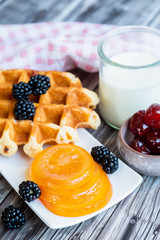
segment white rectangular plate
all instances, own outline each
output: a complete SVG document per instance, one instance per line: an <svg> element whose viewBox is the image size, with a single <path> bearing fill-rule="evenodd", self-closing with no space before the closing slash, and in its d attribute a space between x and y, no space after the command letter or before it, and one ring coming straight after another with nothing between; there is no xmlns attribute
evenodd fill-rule
<svg viewBox="0 0 160 240"><path fill-rule="evenodd" d="M142 177L121 161L119 161L119 168L114 174L108 175L113 188L113 195L110 201L106 206L99 210L93 213L84 216L78 217L64 217L58 216L52 213L43 205L39 199L27 204L39 217L43 222L51 228L55 229L56 228L62 228L70 226L79 223L88 219L102 212L111 207L123 199L131 193L142 181ZM10 157L6 157L0 156L0 170L2 174L14 189L18 192L18 187L21 182L28 179L27 175L28 175L32 160L26 156L20 147L19 150L14 156ZM83 129L78 130L80 136L80 140L77 145L85 149L90 153L92 146L102 145L89 133Z"/></svg>

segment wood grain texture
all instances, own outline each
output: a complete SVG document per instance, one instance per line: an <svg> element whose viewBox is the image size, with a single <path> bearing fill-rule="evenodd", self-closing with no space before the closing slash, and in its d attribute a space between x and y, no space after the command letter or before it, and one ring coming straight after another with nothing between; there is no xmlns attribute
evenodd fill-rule
<svg viewBox="0 0 160 240"><path fill-rule="evenodd" d="M20 198L3 177L0 174L0 215L4 208L11 204L22 207L25 211L27 222L21 229L12 231L5 230L0 223L0 239L5 240L36 240L40 239L45 240L135 240L160 240L160 178L145 176L142 184L135 191L122 201L108 210L84 222L68 228L52 230L45 225ZM160 29L160 23L159 19L160 11L160 0L121 0L117 1L113 0L51 0L40 1L34 0L27 1L23 0L2 0L0 3L0 24L23 23L50 21L77 21L101 23L120 25L146 25L155 27ZM91 134L120 157L116 145L117 131L109 127L102 119L102 123L98 130L88 130ZM90 74L77 69L73 71L82 80L83 86L93 90L98 91L98 73Z"/></svg>

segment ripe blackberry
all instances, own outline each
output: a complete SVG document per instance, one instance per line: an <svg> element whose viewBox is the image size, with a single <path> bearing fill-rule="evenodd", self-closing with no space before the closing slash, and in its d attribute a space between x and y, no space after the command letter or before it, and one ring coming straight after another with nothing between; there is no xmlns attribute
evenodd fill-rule
<svg viewBox="0 0 160 240"><path fill-rule="evenodd" d="M36 199L37 197L38 199L41 194L41 191L37 184L32 181L26 180L28 181L23 181L19 186L19 193L20 195L23 199L24 200L28 202L30 202Z"/></svg>
<svg viewBox="0 0 160 240"><path fill-rule="evenodd" d="M50 78L44 75L41 75L39 74L31 77L29 83L28 81L29 86L32 88L32 93L37 96L38 95L40 95L45 94L50 87L51 86L50 82Z"/></svg>
<svg viewBox="0 0 160 240"><path fill-rule="evenodd" d="M21 227L25 222L25 216L22 210L20 209L22 208L17 207L17 208L12 206L11 204L8 208L4 208L6 209L2 212L1 220L2 218L2 222L5 227L5 228L10 229L16 229Z"/></svg>
<svg viewBox="0 0 160 240"><path fill-rule="evenodd" d="M110 154L110 150L107 148L103 146L96 146L92 148L91 153L91 154L93 158L96 162L101 164L103 159Z"/></svg>
<svg viewBox="0 0 160 240"><path fill-rule="evenodd" d="M29 84L24 82L20 82L17 84L13 84L12 91L12 96L17 100L24 98L28 98L28 96L32 93L32 89L30 85L27 85Z"/></svg>
<svg viewBox="0 0 160 240"><path fill-rule="evenodd" d="M32 120L35 114L35 107L33 103L28 99L20 99L15 105L14 111L14 115L16 120Z"/></svg>
<svg viewBox="0 0 160 240"><path fill-rule="evenodd" d="M111 154L107 156L108 157L103 160L102 161L103 170L107 173L109 174L113 173L118 169L119 165L118 159L115 155Z"/></svg>

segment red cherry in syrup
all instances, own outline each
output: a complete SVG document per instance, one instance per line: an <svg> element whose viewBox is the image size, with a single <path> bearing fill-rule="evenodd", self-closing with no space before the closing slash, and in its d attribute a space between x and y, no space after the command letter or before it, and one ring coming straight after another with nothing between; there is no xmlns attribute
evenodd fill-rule
<svg viewBox="0 0 160 240"><path fill-rule="evenodd" d="M139 152L145 154L149 154L147 155L151 154L151 152L145 144L145 142L141 139L137 137L133 137L135 138L131 141L130 146L130 147Z"/></svg>
<svg viewBox="0 0 160 240"><path fill-rule="evenodd" d="M138 137L142 137L146 136L150 128L147 124L145 118L145 111L143 110L141 110L137 112L130 118L129 125L129 129L131 133Z"/></svg>
<svg viewBox="0 0 160 240"><path fill-rule="evenodd" d="M152 104L151 107L150 105L146 111L145 115L146 123L153 128L158 129L160 129L160 105L155 103L156 104Z"/></svg>
<svg viewBox="0 0 160 240"><path fill-rule="evenodd" d="M146 142L149 148L152 152L154 154L160 155L160 130L156 130L155 129L151 130L148 132Z"/></svg>

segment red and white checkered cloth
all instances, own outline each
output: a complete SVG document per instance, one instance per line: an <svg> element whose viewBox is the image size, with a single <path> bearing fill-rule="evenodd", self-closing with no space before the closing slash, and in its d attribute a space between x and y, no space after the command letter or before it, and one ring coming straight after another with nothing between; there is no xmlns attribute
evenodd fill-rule
<svg viewBox="0 0 160 240"><path fill-rule="evenodd" d="M0 25L0 69L4 69L23 68L39 70L51 70L66 71L77 67L90 72L94 72L98 71L99 65L99 61L97 53L97 45L102 36L113 28L113 26L96 24L67 22L48 22L46 23L27 24L19 25Z"/></svg>

